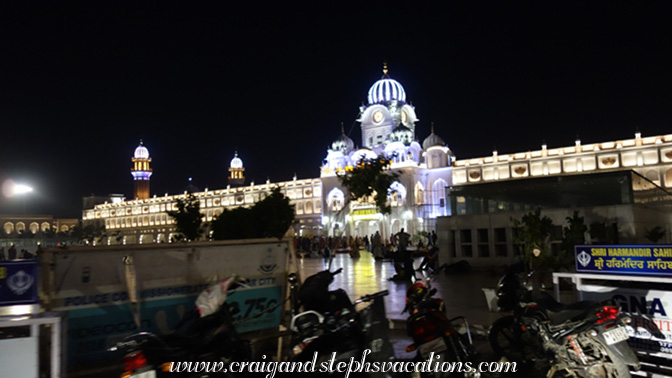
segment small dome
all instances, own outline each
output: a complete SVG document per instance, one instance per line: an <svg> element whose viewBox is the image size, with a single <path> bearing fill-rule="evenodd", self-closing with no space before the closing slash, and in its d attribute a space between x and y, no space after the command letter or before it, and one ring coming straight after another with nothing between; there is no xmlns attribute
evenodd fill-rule
<svg viewBox="0 0 672 378"><path fill-rule="evenodd" d="M394 141L402 142L406 145L410 145L413 140L413 131L407 127L402 125L399 125L392 131L391 138Z"/></svg>
<svg viewBox="0 0 672 378"><path fill-rule="evenodd" d="M352 139L345 135L343 125L341 125L341 134L332 144L331 150L336 151L341 151L345 155L349 154L354 148L354 143Z"/></svg>
<svg viewBox="0 0 672 378"><path fill-rule="evenodd" d="M139 146L135 149L134 154L134 158L139 159L147 159L150 157L148 149L144 146L142 140L141 140Z"/></svg>
<svg viewBox="0 0 672 378"><path fill-rule="evenodd" d="M437 135L434 132L434 127L432 123L432 125L431 134L424 140L422 146L424 150L426 150L431 147L436 146L445 146L445 142Z"/></svg>
<svg viewBox="0 0 672 378"><path fill-rule="evenodd" d="M384 152L385 150L386 155L390 156L395 153L399 154L401 153L405 153L406 149L406 145L403 142L399 141L393 141L386 146Z"/></svg>
<svg viewBox="0 0 672 378"><path fill-rule="evenodd" d="M242 160L238 157L237 152L236 152L233 159L231 160L230 164L230 168L233 168L238 169L243 168L243 164Z"/></svg>

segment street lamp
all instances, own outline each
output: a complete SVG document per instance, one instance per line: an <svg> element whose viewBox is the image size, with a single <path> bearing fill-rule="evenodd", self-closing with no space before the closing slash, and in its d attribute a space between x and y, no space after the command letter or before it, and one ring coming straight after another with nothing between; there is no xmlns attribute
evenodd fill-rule
<svg viewBox="0 0 672 378"><path fill-rule="evenodd" d="M23 197L22 200L23 213L25 214L26 210L26 199L25 195L29 193L33 192L33 188L27 185L23 184L17 184L12 180L8 180L3 183L2 187L2 191L5 196L9 198L16 196Z"/></svg>
<svg viewBox="0 0 672 378"><path fill-rule="evenodd" d="M12 195L21 195L29 193L33 191L33 188L23 184L15 184L13 188L13 192Z"/></svg>

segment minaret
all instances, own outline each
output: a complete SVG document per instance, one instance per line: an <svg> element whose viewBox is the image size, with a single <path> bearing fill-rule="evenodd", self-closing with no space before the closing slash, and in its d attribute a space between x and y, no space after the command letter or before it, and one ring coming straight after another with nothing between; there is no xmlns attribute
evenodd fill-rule
<svg viewBox="0 0 672 378"><path fill-rule="evenodd" d="M236 150L234 158L231 161L229 169L230 173L228 179L228 184L232 187L242 186L245 182L243 162L238 156L237 152Z"/></svg>
<svg viewBox="0 0 672 378"><path fill-rule="evenodd" d="M151 160L148 149L143 144L141 139L139 146L135 149L134 156L132 159L133 165L131 169L131 173L134 179L134 192L133 199L146 199L150 197L150 192L149 188L150 178L152 174L152 170L149 164Z"/></svg>

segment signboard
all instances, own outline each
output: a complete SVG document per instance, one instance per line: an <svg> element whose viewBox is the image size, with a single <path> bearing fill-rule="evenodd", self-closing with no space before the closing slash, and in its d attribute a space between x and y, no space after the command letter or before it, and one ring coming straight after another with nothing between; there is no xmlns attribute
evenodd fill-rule
<svg viewBox="0 0 672 378"><path fill-rule="evenodd" d="M633 321L627 328L630 336L629 344L635 349L672 359L672 292L659 290L629 289L608 286L592 285L582 285L581 289L584 299L599 301L612 298L621 309L632 317Z"/></svg>
<svg viewBox="0 0 672 378"><path fill-rule="evenodd" d="M599 273L653 276L672 276L672 245L581 245L575 247L575 253L576 271L584 273Z"/></svg>
<svg viewBox="0 0 672 378"><path fill-rule="evenodd" d="M379 213L376 208L365 208L363 209L357 209L352 211L352 216L353 220L357 221L360 220L374 220L378 219Z"/></svg>
<svg viewBox="0 0 672 378"><path fill-rule="evenodd" d="M0 306L28 305L38 303L38 262L34 260L27 261L0 261Z"/></svg>
<svg viewBox="0 0 672 378"><path fill-rule="evenodd" d="M227 299L239 333L277 327L281 319L281 306L285 284L288 241L258 240L254 242L219 242L192 244L130 246L60 249L47 249L40 256L41 263L52 267L43 289L49 310L67 311L68 333L68 355L70 364L109 358L108 348L127 335L141 331L163 334L171 333L173 327L187 311L194 309L196 297L207 287L234 274L247 278L250 287L228 294ZM137 298L138 306L130 304L133 297ZM132 260L132 270L128 265Z"/></svg>

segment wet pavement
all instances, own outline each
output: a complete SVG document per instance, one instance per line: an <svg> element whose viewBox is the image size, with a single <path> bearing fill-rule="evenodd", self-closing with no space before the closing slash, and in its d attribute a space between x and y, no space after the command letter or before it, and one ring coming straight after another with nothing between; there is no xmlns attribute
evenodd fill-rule
<svg viewBox="0 0 672 378"><path fill-rule="evenodd" d="M343 267L343 272L335 276L331 289L343 288L353 301L365 295L388 289L390 294L385 297L386 313L391 322L390 338L395 350L395 356L400 359L411 359L416 352L409 354L403 349L413 341L406 335L405 322L408 314L402 314L405 304L406 289L413 283L409 281L392 281L388 279L396 273L391 260L375 260L370 253L361 250L359 258L351 258L349 254L336 254L330 261L319 257L298 259L296 263L302 279L320 271L328 269L332 271ZM490 311L482 288L494 288L499 278L496 274L483 271L475 271L451 274L439 273L431 276L428 271L416 272L417 280L437 289L436 297L443 299L446 305L446 313L449 318L460 316L466 317L472 331L476 348L485 360L494 360L495 358L487 342L487 331L492 323L503 315ZM422 258L416 258L413 266L417 268Z"/></svg>

